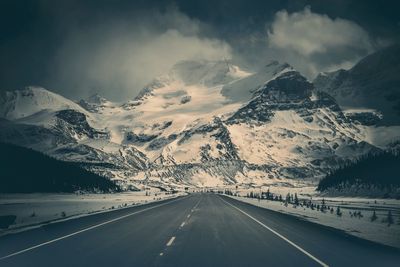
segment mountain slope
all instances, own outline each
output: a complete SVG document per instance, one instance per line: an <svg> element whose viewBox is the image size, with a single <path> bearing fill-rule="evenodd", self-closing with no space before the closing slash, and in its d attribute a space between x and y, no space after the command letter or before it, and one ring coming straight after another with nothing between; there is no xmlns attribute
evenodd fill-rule
<svg viewBox="0 0 400 267"><path fill-rule="evenodd" d="M27 87L26 89L9 92L0 93L0 117L10 120L21 119L19 118L27 117L44 110L53 111L57 111L67 109L73 109L85 113L85 111L78 105L72 101L61 96L39 87Z"/></svg>
<svg viewBox="0 0 400 267"><path fill-rule="evenodd" d="M340 70L328 73L323 73L316 77L314 83L317 89L328 93L335 97L340 105L345 108L360 109L371 109L376 110L383 114L381 125L400 125L400 45L397 44L378 51L364 58L349 70Z"/></svg>

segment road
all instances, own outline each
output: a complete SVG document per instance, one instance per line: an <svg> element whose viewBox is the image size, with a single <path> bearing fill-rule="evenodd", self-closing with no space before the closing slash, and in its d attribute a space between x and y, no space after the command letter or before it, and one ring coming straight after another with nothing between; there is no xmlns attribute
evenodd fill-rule
<svg viewBox="0 0 400 267"><path fill-rule="evenodd" d="M7 235L0 238L0 267L15 266L146 266L400 266L400 250L390 248L357 238L333 229L298 219L298 218L253 206L227 197L214 194L193 194L188 196L166 201L73 219L14 234Z"/></svg>

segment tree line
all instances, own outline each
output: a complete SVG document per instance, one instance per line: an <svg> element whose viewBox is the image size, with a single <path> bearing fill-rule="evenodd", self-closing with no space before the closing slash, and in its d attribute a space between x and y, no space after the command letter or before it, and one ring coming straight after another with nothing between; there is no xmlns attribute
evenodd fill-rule
<svg viewBox="0 0 400 267"><path fill-rule="evenodd" d="M10 144L0 143L0 193L22 193L45 192L74 192L79 190L93 192L111 192L120 191L120 187L112 181L106 178L86 170L82 168L76 163L61 161L34 150Z"/></svg>
<svg viewBox="0 0 400 267"><path fill-rule="evenodd" d="M352 185L369 186L372 190L373 188L395 190L400 187L400 157L399 153L385 152L375 154L371 153L365 155L334 170L326 175L318 184L317 190L324 191L330 188L343 189Z"/></svg>

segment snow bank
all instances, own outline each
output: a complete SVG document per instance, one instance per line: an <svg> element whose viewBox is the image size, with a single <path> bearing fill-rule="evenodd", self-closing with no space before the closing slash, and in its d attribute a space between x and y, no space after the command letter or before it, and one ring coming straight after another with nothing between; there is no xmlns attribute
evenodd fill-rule
<svg viewBox="0 0 400 267"><path fill-rule="evenodd" d="M0 219L11 215L16 216L15 222L6 229L0 229L0 235L4 234L28 229L33 227L37 227L43 224L63 220L85 216L93 213L102 212L153 202L185 195L183 192L174 194L167 192L162 192L156 189L151 189L146 191L117 193L118 194L46 194L42 193L28 194L4 194L0 195Z"/></svg>
<svg viewBox="0 0 400 267"><path fill-rule="evenodd" d="M388 199L382 199L376 200L357 198L325 198L324 200L327 206L334 208L333 214L330 211L322 212L316 209L312 209L291 204L285 206L284 202L274 201L264 199L260 200L253 198L249 198L241 196L229 196L232 198L250 204L271 210L299 217L305 220L342 230L349 234L365 239L394 247L400 248L400 200ZM394 223L389 226L386 220L389 210L392 212ZM321 203L322 198L313 198L312 203ZM339 206L342 214L340 217L336 213L336 207ZM372 222L371 218L374 211L376 212L377 219ZM352 214L360 212L362 217L351 215L350 211Z"/></svg>

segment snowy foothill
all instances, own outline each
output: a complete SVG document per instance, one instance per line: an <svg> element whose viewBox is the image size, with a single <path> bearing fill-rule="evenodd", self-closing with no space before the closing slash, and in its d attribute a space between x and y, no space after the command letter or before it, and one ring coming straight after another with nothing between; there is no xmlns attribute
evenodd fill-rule
<svg viewBox="0 0 400 267"><path fill-rule="evenodd" d="M148 188L148 190L142 191L117 193L111 194L99 194L77 193L76 194L50 193L14 194L0 194L0 235L29 229L46 224L89 215L94 213L105 212L117 209L125 208L182 196L187 194L184 192L177 192L161 191L156 188Z"/></svg>
<svg viewBox="0 0 400 267"><path fill-rule="evenodd" d="M275 190L271 188L270 194L273 195L274 200L266 199L267 188L260 189L248 188L246 189L234 189L225 191L228 196L240 201L267 209L295 216L305 220L342 230L349 234L365 239L390 246L400 248L400 200L392 199L376 199L357 197L323 197L317 195L307 188L282 188ZM287 201L287 194L291 195L291 199ZM264 197L259 199L260 193ZM282 195L282 201L278 198ZM298 198L297 205L295 198Z"/></svg>

